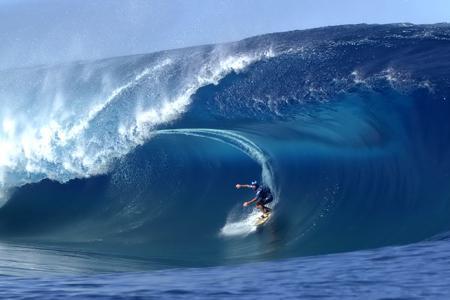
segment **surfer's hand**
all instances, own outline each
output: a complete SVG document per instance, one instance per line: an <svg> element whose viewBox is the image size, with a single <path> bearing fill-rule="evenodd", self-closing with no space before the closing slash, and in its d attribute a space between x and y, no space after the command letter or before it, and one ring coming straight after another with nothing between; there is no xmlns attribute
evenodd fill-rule
<svg viewBox="0 0 450 300"><path fill-rule="evenodd" d="M240 184L236 184L236 189L240 189L241 187L241 185Z"/></svg>
<svg viewBox="0 0 450 300"><path fill-rule="evenodd" d="M244 202L243 205L244 207L248 206L248 202Z"/></svg>

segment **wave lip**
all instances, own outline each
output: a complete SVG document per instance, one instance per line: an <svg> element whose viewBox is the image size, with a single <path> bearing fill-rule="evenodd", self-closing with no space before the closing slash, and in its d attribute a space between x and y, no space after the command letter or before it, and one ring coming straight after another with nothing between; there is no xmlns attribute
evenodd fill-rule
<svg viewBox="0 0 450 300"><path fill-rule="evenodd" d="M105 62L62 67L55 69L24 70L13 72L4 84L0 84L3 100L14 94L11 100L17 103L11 107L5 106L0 110L0 114L3 118L3 129L0 136L0 147L5 150L0 156L0 188L4 191L9 188L41 180L45 178L65 182L74 178L79 178L106 173L114 160L124 155L149 139L153 130L178 118L187 110L191 102L191 96L200 88L206 85L216 84L225 76L231 72L238 72L258 60L273 56L272 52L264 50L251 53L233 53L223 46L210 49L199 49L200 53L183 53L171 52L159 55L112 59ZM35 80L34 84L17 82L19 75L27 76L27 80ZM22 108L35 101L41 105L31 105L26 111ZM72 78L78 78L74 84L69 83ZM12 87L6 85L16 79ZM47 79L39 80L43 76Z"/></svg>

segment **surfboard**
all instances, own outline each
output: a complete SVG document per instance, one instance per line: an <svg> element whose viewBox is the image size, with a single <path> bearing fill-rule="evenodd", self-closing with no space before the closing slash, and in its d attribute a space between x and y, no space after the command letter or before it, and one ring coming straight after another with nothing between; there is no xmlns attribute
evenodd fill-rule
<svg viewBox="0 0 450 300"><path fill-rule="evenodd" d="M265 223L269 220L272 212L269 212L267 213L263 216L259 217L255 224L257 226L263 225Z"/></svg>

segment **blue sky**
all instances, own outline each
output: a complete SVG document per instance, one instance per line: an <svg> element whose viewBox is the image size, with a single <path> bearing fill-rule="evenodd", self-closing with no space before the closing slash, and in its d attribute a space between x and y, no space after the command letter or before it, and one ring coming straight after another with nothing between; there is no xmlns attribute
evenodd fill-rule
<svg viewBox="0 0 450 300"><path fill-rule="evenodd" d="M82 59L90 59L147 52L210 43L231 41L263 33L309 28L330 25L357 23L384 23L401 22L424 23L450 22L450 0L257 0L88 0L0 0L0 69L29 65L54 63Z"/></svg>

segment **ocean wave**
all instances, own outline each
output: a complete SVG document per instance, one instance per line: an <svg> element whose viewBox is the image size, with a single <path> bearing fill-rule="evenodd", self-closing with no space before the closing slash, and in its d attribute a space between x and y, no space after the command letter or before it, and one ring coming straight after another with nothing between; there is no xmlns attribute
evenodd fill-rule
<svg viewBox="0 0 450 300"><path fill-rule="evenodd" d="M229 44L189 48L152 54L76 63L64 66L2 71L0 98L7 104L1 107L0 153L0 186L5 199L9 199L0 210L0 237L7 239L56 243L158 260L162 254L174 264L204 265L336 252L420 241L448 231L450 157L448 96L450 92L448 26L415 26L398 24L346 26L264 35ZM275 197L271 221L263 227L253 225L259 213L251 208L242 208L241 203L254 195L233 189L235 183L258 179L271 187Z"/></svg>

